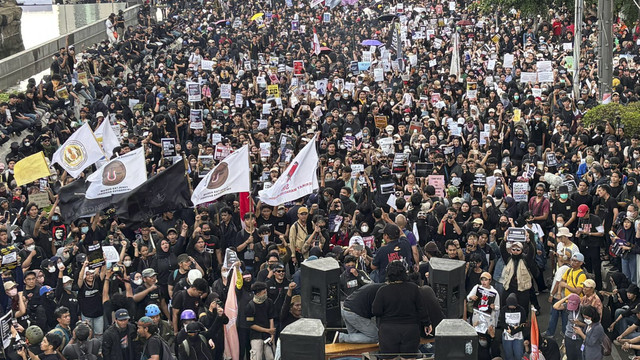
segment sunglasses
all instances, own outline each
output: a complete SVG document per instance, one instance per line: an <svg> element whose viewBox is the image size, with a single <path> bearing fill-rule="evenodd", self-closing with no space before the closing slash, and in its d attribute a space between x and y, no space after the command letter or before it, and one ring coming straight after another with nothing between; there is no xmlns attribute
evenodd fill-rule
<svg viewBox="0 0 640 360"><path fill-rule="evenodd" d="M274 273L284 273L284 270L275 270Z"/></svg>

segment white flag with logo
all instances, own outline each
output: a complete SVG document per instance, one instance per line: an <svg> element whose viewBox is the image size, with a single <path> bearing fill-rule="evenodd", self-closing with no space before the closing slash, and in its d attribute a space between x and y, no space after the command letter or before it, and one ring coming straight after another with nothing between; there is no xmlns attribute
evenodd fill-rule
<svg viewBox="0 0 640 360"><path fill-rule="evenodd" d="M202 180L194 190L191 199L194 205L193 206L215 200L226 194L244 192L249 192L251 188L248 145L245 145L236 151L225 157L219 164L206 174Z"/></svg>
<svg viewBox="0 0 640 360"><path fill-rule="evenodd" d="M52 164L58 163L72 178L76 178L81 174L84 169L92 165L105 156L103 151L96 139L88 123L87 122L69 137L67 141L56 151L52 157Z"/></svg>
<svg viewBox="0 0 640 360"><path fill-rule="evenodd" d="M284 172L270 188L259 192L260 200L264 203L268 205L274 206L298 199L313 192L315 190L319 188L316 172L318 164L318 156L316 146L315 136L300 152L292 161Z"/></svg>
<svg viewBox="0 0 640 360"><path fill-rule="evenodd" d="M102 123L98 127L94 132L96 139L103 149L105 153L107 159L110 159L113 153L113 149L120 146L120 142L112 127L110 123L107 119L103 119Z"/></svg>
<svg viewBox="0 0 640 360"><path fill-rule="evenodd" d="M143 183L147 180L146 166L144 154L144 148L140 148L113 159L105 164L96 171L87 177L88 186L85 196L88 199L93 199L107 197L112 195L126 193L131 191Z"/></svg>

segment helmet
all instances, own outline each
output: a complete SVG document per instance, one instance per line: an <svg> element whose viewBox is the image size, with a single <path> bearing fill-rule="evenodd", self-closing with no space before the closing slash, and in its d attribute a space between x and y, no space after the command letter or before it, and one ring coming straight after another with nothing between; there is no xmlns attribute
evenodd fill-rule
<svg viewBox="0 0 640 360"><path fill-rule="evenodd" d="M189 309L182 311L182 313L180 319L183 320L194 320L196 319L196 315L194 311Z"/></svg>
<svg viewBox="0 0 640 360"><path fill-rule="evenodd" d="M452 185L447 188L447 193L448 197L453 198L453 197L457 197L459 195L459 191L457 187Z"/></svg>
<svg viewBox="0 0 640 360"><path fill-rule="evenodd" d="M40 327L36 326L37 325L32 325L27 328L25 334L26 339L28 340L30 344L39 344L42 340L44 338L44 334Z"/></svg>
<svg viewBox="0 0 640 360"><path fill-rule="evenodd" d="M160 314L160 310L158 306L155 304L149 304L151 305L147 305L145 309L145 316L152 317Z"/></svg>

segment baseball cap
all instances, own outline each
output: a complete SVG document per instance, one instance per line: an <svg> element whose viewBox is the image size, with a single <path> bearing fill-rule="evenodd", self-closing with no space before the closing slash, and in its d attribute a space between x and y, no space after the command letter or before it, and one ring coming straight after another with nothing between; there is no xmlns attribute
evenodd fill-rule
<svg viewBox="0 0 640 360"><path fill-rule="evenodd" d="M393 240L398 239L400 235L400 231L397 225L393 224L388 224L384 227L383 234L389 235L388 236Z"/></svg>
<svg viewBox="0 0 640 360"><path fill-rule="evenodd" d="M474 219L472 223L483 225L484 223L485 222L481 219L479 218L475 218L477 219Z"/></svg>
<svg viewBox="0 0 640 360"><path fill-rule="evenodd" d="M351 237L349 241L349 246L356 244L364 246L364 242L361 236L356 236L358 235Z"/></svg>
<svg viewBox="0 0 640 360"><path fill-rule="evenodd" d="M459 203L461 204L463 201L462 202L462 198L459 197L455 197L454 199L453 197L452 204Z"/></svg>
<svg viewBox="0 0 640 360"><path fill-rule="evenodd" d="M297 212L298 214L307 213L308 213L308 209L305 207L303 206L299 208Z"/></svg>
<svg viewBox="0 0 640 360"><path fill-rule="evenodd" d="M130 316L127 310L125 309L120 309L116 311L115 316L116 320L126 320L130 319Z"/></svg>
<svg viewBox="0 0 640 360"><path fill-rule="evenodd" d="M594 288L596 287L596 285L595 281L591 279L588 279L583 282L583 287Z"/></svg>
<svg viewBox="0 0 640 360"><path fill-rule="evenodd" d="M69 282L73 280L71 277L67 276L63 276L62 280L63 284Z"/></svg>
<svg viewBox="0 0 640 360"><path fill-rule="evenodd" d="M480 277L481 279L484 278L491 280L492 278L491 274L488 272L483 272Z"/></svg>
<svg viewBox="0 0 640 360"><path fill-rule="evenodd" d="M4 287L5 291L7 291L14 288L15 287L17 287L17 284L15 282L11 281L6 281L8 282L4 282Z"/></svg>
<svg viewBox="0 0 640 360"><path fill-rule="evenodd" d="M560 194L567 194L569 193L568 186L566 185L561 185L560 187L559 185L558 192Z"/></svg>
<svg viewBox="0 0 640 360"><path fill-rule="evenodd" d="M523 244L521 242L518 241L512 242L511 248L512 247L517 247L521 249L523 248Z"/></svg>
<svg viewBox="0 0 640 360"><path fill-rule="evenodd" d="M583 254L579 253L575 253L572 257L572 260L576 260L582 262L584 262L584 258Z"/></svg>
<svg viewBox="0 0 640 360"><path fill-rule="evenodd" d="M589 207L585 204L580 204L582 205L579 205L577 210L578 210L577 216L581 218L585 216L585 214L589 211Z"/></svg>
<svg viewBox="0 0 640 360"><path fill-rule="evenodd" d="M151 277L157 275L156 271L152 268L146 268L148 269L144 269L141 274L142 274L143 277Z"/></svg>
<svg viewBox="0 0 640 360"><path fill-rule="evenodd" d="M45 285L41 287L39 291L40 296L42 296L47 293L54 290L54 289L49 286Z"/></svg>
<svg viewBox="0 0 640 360"><path fill-rule="evenodd" d="M567 310L572 311L574 311L578 309L580 304L580 299L579 295L578 295L574 293L570 294L567 300Z"/></svg>

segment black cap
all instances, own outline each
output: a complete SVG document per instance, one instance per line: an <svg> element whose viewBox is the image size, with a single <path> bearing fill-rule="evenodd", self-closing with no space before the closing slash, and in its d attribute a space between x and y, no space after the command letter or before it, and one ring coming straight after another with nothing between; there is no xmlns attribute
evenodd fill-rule
<svg viewBox="0 0 640 360"><path fill-rule="evenodd" d="M561 185L560 187L559 185L558 192L560 194L568 194L569 192L568 186L566 185Z"/></svg>
<svg viewBox="0 0 640 360"><path fill-rule="evenodd" d="M385 234L389 236L392 240L395 240L399 238L400 234L400 230L397 225L393 224L387 224L383 230L383 234Z"/></svg>
<svg viewBox="0 0 640 360"><path fill-rule="evenodd" d="M632 284L630 285L629 285L626 291L627 291L627 294L631 294L629 293L636 295L636 296L640 294L640 290L637 285L633 284Z"/></svg>

